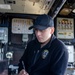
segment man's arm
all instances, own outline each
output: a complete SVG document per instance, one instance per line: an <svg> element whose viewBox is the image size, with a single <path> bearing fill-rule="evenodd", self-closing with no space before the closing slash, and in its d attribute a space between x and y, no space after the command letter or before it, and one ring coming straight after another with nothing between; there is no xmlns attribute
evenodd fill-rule
<svg viewBox="0 0 75 75"><path fill-rule="evenodd" d="M50 67L51 73L53 75L64 75L65 72L67 67L68 59L68 51L66 50L62 51L64 50L60 50L56 55L56 56L53 57L52 64L51 69ZM58 51L58 50L57 49L57 51ZM54 55L55 55L55 54L54 53Z"/></svg>
<svg viewBox="0 0 75 75"><path fill-rule="evenodd" d="M18 63L19 69L18 67L18 72L19 74L21 70L24 69L26 70L24 71L27 71L27 67L28 63L27 64L28 60L28 50L29 50L27 45L27 48L26 48L24 53L19 61L19 65Z"/></svg>

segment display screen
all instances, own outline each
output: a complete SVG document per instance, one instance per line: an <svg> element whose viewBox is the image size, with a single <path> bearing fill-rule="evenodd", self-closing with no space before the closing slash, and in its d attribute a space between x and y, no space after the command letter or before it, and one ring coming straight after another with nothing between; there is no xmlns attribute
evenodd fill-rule
<svg viewBox="0 0 75 75"><path fill-rule="evenodd" d="M7 43L8 41L8 28L6 27L0 27L0 41L3 43Z"/></svg>
<svg viewBox="0 0 75 75"><path fill-rule="evenodd" d="M4 29L0 29L0 40L3 40L4 36Z"/></svg>

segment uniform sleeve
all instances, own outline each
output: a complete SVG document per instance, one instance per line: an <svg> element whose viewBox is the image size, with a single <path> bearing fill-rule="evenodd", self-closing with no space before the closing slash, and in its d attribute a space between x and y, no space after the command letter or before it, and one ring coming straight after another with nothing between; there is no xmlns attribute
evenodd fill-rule
<svg viewBox="0 0 75 75"><path fill-rule="evenodd" d="M24 63L26 68L27 64L28 56L27 57L28 53L28 45L27 48L25 50L23 55L19 61L18 67L19 65L18 72L18 73L23 69L22 60Z"/></svg>
<svg viewBox="0 0 75 75"><path fill-rule="evenodd" d="M68 59L68 50L64 48L61 50L56 50L59 51L55 53L52 60L52 65L50 69L51 73L51 75L64 75L67 67Z"/></svg>

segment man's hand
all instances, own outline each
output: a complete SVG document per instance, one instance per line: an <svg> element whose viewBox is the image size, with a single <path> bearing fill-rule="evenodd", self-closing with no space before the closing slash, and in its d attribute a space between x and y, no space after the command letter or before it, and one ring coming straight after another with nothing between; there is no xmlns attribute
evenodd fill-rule
<svg viewBox="0 0 75 75"><path fill-rule="evenodd" d="M23 69L22 69L19 74L20 75L30 75Z"/></svg>

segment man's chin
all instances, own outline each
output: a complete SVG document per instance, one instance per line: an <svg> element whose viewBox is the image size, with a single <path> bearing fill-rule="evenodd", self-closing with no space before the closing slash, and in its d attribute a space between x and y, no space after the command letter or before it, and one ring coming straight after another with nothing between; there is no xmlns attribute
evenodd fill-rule
<svg viewBox="0 0 75 75"><path fill-rule="evenodd" d="M46 42L39 41L40 44L42 44Z"/></svg>
<svg viewBox="0 0 75 75"><path fill-rule="evenodd" d="M40 44L43 44L47 41L42 40L38 40Z"/></svg>

